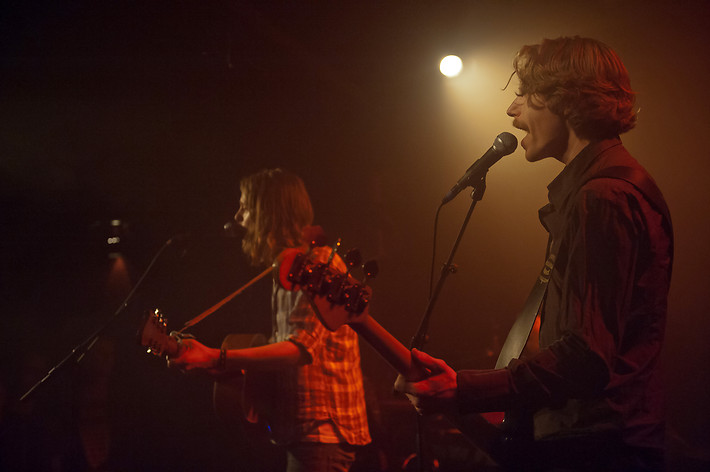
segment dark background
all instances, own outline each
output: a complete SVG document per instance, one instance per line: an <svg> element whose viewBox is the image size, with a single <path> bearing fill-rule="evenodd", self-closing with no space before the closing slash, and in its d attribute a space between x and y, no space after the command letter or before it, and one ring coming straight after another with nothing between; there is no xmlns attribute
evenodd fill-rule
<svg viewBox="0 0 710 472"><path fill-rule="evenodd" d="M240 470L240 441L211 413L209 380L182 377L135 346L134 335L144 310L158 305L169 315L173 329L233 291L257 272L242 259L237 240L221 237L221 229L239 205L238 178L264 167L282 166L302 176L314 201L317 222L333 237L377 260L382 272L374 282L373 316L407 345L426 307L435 209L444 193L502 130L517 134L505 112L515 90L504 90L517 49L546 37L578 34L603 40L618 51L630 72L640 111L638 127L622 138L629 149L655 177L671 208L676 232L676 256L664 355L668 392L669 438L673 459L687 469L710 458L707 325L709 249L707 128L709 11L706 1L569 1L373 2L142 1L74 2L6 2L0 13L0 316L0 344L5 418L12 411L32 424L2 431L5 444L28 445L70 456L71 448L53 439L70 435L83 378L104 375L108 384L115 470ZM526 163L521 148L491 169L486 196L477 208L457 254L458 273L448 280L434 313L427 350L458 367L492 367L498 350L542 263L546 235L537 222L537 209L546 202L546 186L561 168L557 162ZM381 414L378 442L393 467L411 450L411 411L390 392L395 373L363 343L363 363L374 415ZM268 284L261 283L192 330L203 341L216 346L227 332L268 331ZM52 376L24 406L15 400L119 310L84 366L71 364ZM436 264L445 260L470 201L465 192L441 211ZM126 311L120 304L166 240L178 234L190 236L165 249ZM448 80L438 72L438 61L449 53L464 59L464 74ZM109 257L106 243L112 219L121 219L121 258Z"/></svg>

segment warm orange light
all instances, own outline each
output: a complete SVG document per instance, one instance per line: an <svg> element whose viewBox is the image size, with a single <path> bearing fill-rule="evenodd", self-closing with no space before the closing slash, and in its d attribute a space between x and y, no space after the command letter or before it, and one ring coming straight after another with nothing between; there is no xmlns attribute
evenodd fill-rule
<svg viewBox="0 0 710 472"><path fill-rule="evenodd" d="M106 289L109 294L113 296L123 296L131 290L131 282L126 262L124 257L120 255L116 255L113 259L113 263L111 267L106 286Z"/></svg>

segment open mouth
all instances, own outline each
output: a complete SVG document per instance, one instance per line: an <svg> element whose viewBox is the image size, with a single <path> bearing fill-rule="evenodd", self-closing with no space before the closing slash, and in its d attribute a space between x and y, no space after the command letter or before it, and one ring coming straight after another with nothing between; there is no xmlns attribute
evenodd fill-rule
<svg viewBox="0 0 710 472"><path fill-rule="evenodd" d="M526 145L526 141L530 134L530 132L526 129L522 128L518 128L521 130L526 132L526 134L520 141L520 145L525 149L527 149Z"/></svg>

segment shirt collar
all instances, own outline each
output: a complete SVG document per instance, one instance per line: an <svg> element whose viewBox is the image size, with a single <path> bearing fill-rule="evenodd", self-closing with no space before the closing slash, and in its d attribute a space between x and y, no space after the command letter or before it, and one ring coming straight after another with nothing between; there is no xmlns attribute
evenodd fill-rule
<svg viewBox="0 0 710 472"><path fill-rule="evenodd" d="M621 144L620 138L619 137L593 142L586 146L560 173L548 186L548 199L554 211L560 211L564 208L572 194L585 182L585 178L595 162L598 156L610 148Z"/></svg>

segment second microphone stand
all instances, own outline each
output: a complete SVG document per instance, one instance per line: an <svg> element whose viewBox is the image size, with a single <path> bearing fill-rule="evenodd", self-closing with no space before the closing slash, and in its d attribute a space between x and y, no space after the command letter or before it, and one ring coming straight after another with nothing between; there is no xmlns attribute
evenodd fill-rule
<svg viewBox="0 0 710 472"><path fill-rule="evenodd" d="M426 342L430 318L434 308L448 275L455 272L455 268L453 261L456 253L476 205L483 197L486 188L485 173L477 184L472 186L471 198L472 200L456 239L446 262L442 267L440 276L435 287L430 296L427 308L422 318L418 329L411 342L410 348L413 349L423 350L424 346ZM417 472L424 472L424 462L423 417L417 414L417 457L418 461L417 468Z"/></svg>
<svg viewBox="0 0 710 472"><path fill-rule="evenodd" d="M56 373L73 360L78 364L93 347L98 340L100 336L113 322L119 318L126 309L154 265L166 248L173 243L173 239L170 239L165 242L154 256L141 276L130 292L111 317L83 341L73 348L68 354L46 373L44 377L36 383L25 393L20 397L19 402L26 402L32 395Z"/></svg>

